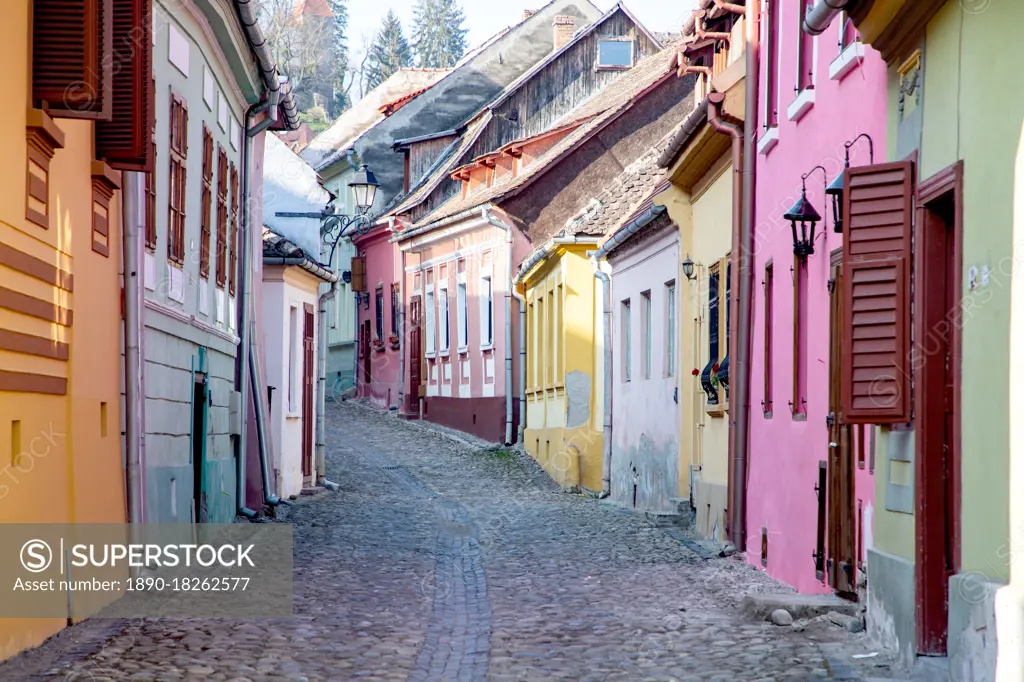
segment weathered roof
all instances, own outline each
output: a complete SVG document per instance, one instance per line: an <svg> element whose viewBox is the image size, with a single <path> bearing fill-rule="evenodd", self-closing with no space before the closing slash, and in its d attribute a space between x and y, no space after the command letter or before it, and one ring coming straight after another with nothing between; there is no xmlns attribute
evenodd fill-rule
<svg viewBox="0 0 1024 682"><path fill-rule="evenodd" d="M380 111L381 107L413 93L421 94L451 71L447 69L421 69L403 68L357 102L319 135L314 138L302 152L303 158L318 170L332 163L351 147L354 142L386 117Z"/></svg>
<svg viewBox="0 0 1024 682"><path fill-rule="evenodd" d="M666 170L656 163L662 150L656 147L651 149L623 171L612 183L591 200L585 208L567 222L563 232L566 236L580 235L601 236L615 231L635 214L640 213L650 207L653 197L667 188Z"/></svg>
<svg viewBox="0 0 1024 682"><path fill-rule="evenodd" d="M320 251L320 221L313 218L278 217L277 212L319 212L325 208L330 198L328 192L320 186L317 175L309 165L289 148L287 144L275 135L267 135L263 161L264 177L261 199L263 207L262 215L264 226L283 236L316 259Z"/></svg>
<svg viewBox="0 0 1024 682"><path fill-rule="evenodd" d="M549 168L568 152L616 118L641 99L642 95L658 83L672 76L671 56L674 48L670 47L641 61L634 68L558 122L555 127L563 127L575 121L585 121L579 127L526 167L514 178L505 178L489 187L478 191L464 198L459 194L416 223L417 228L456 214L467 209L496 200L524 187ZM389 213L396 216L418 204L430 191L424 191L422 197L411 197ZM456 154L452 160L434 173L436 184L454 170L459 159Z"/></svg>

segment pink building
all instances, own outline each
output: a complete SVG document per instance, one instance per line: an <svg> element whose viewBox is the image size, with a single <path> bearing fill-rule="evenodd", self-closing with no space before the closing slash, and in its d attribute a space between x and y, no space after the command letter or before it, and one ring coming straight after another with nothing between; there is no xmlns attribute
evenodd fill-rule
<svg viewBox="0 0 1024 682"><path fill-rule="evenodd" d="M352 234L352 240L357 250L357 257L353 261L353 285L357 297L357 366L356 377L357 395L382 408L398 408L400 399L400 327L401 299L399 293L398 263L399 251L390 241L391 234L385 223L378 223L366 235ZM356 280L362 279L362 287Z"/></svg>
<svg viewBox="0 0 1024 682"><path fill-rule="evenodd" d="M852 599L863 593L867 551L872 542L874 446L867 428L843 426L838 405L839 325L832 326L838 315L842 278L841 233L836 230L832 201L824 189L842 170L848 148L850 165L870 164L870 137L876 162L885 158L886 67L877 52L863 45L845 15L820 36L810 36L800 28L808 0L775 0L764 4L759 82L754 279L754 309L751 370L750 460L747 511L747 559L805 593L834 591ZM783 217L801 196L802 177L806 174L806 198L824 219L816 225L812 255L796 258L791 223Z"/></svg>

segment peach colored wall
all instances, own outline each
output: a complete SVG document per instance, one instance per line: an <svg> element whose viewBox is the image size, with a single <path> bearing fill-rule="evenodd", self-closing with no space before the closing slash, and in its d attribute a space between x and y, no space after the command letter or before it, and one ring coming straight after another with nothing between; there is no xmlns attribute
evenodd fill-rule
<svg viewBox="0 0 1024 682"><path fill-rule="evenodd" d="M777 146L757 156L755 279L751 374L750 461L747 513L747 560L760 567L761 528L768 528L768 573L804 592L828 592L829 588L817 580L811 556L816 544L816 486L819 462L828 458L828 434L824 420L829 411L829 303L830 253L842 245L842 235L833 231L831 208L824 195L824 180L819 170L807 179L807 198L827 220L827 229L819 224L813 253L807 261L807 284L806 421L792 416L794 286L791 271L794 261L790 224L781 217L799 197L801 175L819 163L825 167L830 182L843 167L843 143L865 132L873 138L875 162L885 160L886 67L876 52L864 47L864 59L841 78L830 78L830 70L839 64L839 18L816 41L814 65L814 102L799 120L789 120L793 108L798 30L798 0L781 2L778 129L767 134L760 119L758 133L762 144L777 133ZM767 419L760 408L764 393L765 304L762 284L767 260L773 260L772 417ZM855 498L863 507L861 555L871 546L871 521L874 500L872 474L857 469ZM862 139L851 151L851 165L869 164L868 145ZM764 109L765 62L762 58L760 117Z"/></svg>
<svg viewBox="0 0 1024 682"><path fill-rule="evenodd" d="M74 275L73 292L29 276L6 265L0 265L0 285L74 311L70 326L59 325L7 309L0 309L0 328L68 344L70 353L67 361L10 351L0 351L0 371L32 373L67 378L67 395L46 395L30 392L0 392L0 523L49 522L123 522L125 518L124 478L121 465L119 225L120 194L116 192L110 204L109 258L92 251L92 122L78 120L54 119L66 138L50 162L49 184L50 228L26 221L26 127L29 98L29 0L13 0L5 5L5 20L0 23L0 45L6 66L6 84L10 107L0 122L0 142L6 159L0 170L0 244ZM24 619L0 619L0 661L39 643L65 626L65 619ZM13 422L20 422L20 446L14 452ZM106 403L105 432L101 424L101 403Z"/></svg>

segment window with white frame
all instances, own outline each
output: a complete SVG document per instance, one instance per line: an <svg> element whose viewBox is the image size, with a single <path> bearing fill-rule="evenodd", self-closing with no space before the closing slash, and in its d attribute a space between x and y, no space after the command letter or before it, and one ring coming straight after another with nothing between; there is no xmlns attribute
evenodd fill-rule
<svg viewBox="0 0 1024 682"><path fill-rule="evenodd" d="M490 275L481 276L480 285L481 317L480 316L481 334L481 346L486 347L493 345L493 301L492 278Z"/></svg>
<svg viewBox="0 0 1024 682"><path fill-rule="evenodd" d="M439 289L439 296L440 312L439 316L440 326L440 351L445 352L449 351L450 347L450 304L447 286L443 284Z"/></svg>
<svg viewBox="0 0 1024 682"><path fill-rule="evenodd" d="M464 350L468 348L469 342L468 300L467 291L467 284L464 282L457 282L457 312L458 334L458 345L460 350Z"/></svg>
<svg viewBox="0 0 1024 682"><path fill-rule="evenodd" d="M608 68L615 69L632 67L634 63L634 42L628 38L612 39L600 39L598 49L598 68Z"/></svg>
<svg viewBox="0 0 1024 682"><path fill-rule="evenodd" d="M665 362L665 377L674 377L676 360L675 356L676 346L676 291L675 282L673 281L666 284L666 310L665 347L666 351Z"/></svg>
<svg viewBox="0 0 1024 682"><path fill-rule="evenodd" d="M289 320L287 346L287 396L288 412L295 413L298 401L298 386L300 382L297 376L298 358L298 308L291 305L289 313Z"/></svg>
<svg viewBox="0 0 1024 682"><path fill-rule="evenodd" d="M436 349L436 308L435 295L432 283L425 294L425 312L426 318L425 323L426 327L425 331L426 337L425 347L426 353L431 354L435 353Z"/></svg>
<svg viewBox="0 0 1024 682"><path fill-rule="evenodd" d="M622 352L622 378L625 383L631 380L631 305L629 298L622 302L621 326L622 342L623 347Z"/></svg>
<svg viewBox="0 0 1024 682"><path fill-rule="evenodd" d="M641 332L643 372L643 379L651 379L652 353L652 346L651 329L652 323L651 318L652 308L651 290L648 290L641 293Z"/></svg>

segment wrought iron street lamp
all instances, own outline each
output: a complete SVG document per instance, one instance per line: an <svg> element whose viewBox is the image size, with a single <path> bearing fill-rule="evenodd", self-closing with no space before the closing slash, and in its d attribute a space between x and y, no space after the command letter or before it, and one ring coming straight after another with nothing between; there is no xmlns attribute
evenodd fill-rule
<svg viewBox="0 0 1024 682"><path fill-rule="evenodd" d="M354 175L348 186L352 189L355 201L356 213L351 216L337 213L333 203L335 199L332 193L332 198L326 209L320 212L276 212L276 217L289 217L317 219L321 221L320 231L322 242L331 248L326 263L333 264L333 254L342 236L350 227L354 227L359 234L366 234L372 225L368 212L373 204L379 184L371 170L364 164Z"/></svg>
<svg viewBox="0 0 1024 682"><path fill-rule="evenodd" d="M861 138L867 139L869 147L869 162L873 165L873 141L867 133L862 133L844 144L845 160L844 168L826 188L826 194L831 197L834 217L834 232L842 233L842 217L845 174L846 170L850 165L850 148Z"/></svg>
<svg viewBox="0 0 1024 682"><path fill-rule="evenodd" d="M802 262L806 262L807 257L814 253L815 227L817 222L821 221L821 216L806 197L806 179L816 170L820 169L824 177L825 170L822 166L817 165L801 177L802 186L800 198L788 212L784 215L784 219L790 221L791 225L794 248L794 253Z"/></svg>
<svg viewBox="0 0 1024 682"><path fill-rule="evenodd" d="M688 256L682 261L682 271L685 277L691 282L694 278L694 269L695 265L693 260Z"/></svg>

